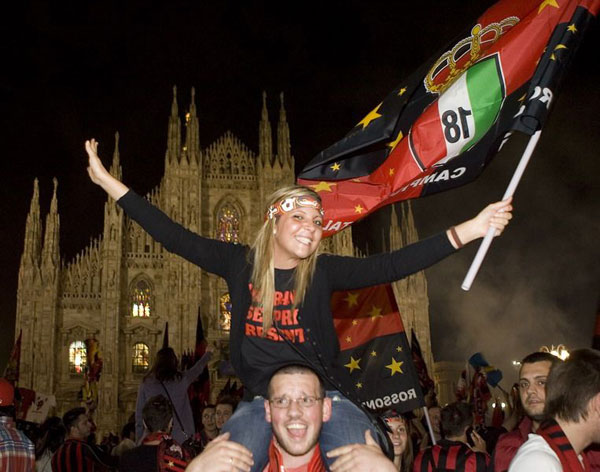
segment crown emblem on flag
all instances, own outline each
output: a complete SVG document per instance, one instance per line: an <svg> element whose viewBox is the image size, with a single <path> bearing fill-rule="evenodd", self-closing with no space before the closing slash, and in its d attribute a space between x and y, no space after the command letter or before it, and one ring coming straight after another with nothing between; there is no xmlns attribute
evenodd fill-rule
<svg viewBox="0 0 600 472"><path fill-rule="evenodd" d="M433 65L424 79L424 85L427 91L431 93L441 94L467 69L473 65L482 55L486 49L500 39L500 37L519 22L519 18L515 16L510 16L499 22L491 23L482 28L480 24L475 25L471 30L471 35L459 41L453 48L442 55Z"/></svg>

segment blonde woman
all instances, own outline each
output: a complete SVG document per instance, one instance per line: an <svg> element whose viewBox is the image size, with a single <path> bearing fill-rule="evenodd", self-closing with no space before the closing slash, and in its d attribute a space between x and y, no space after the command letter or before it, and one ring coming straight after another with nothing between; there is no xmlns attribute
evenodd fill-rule
<svg viewBox="0 0 600 472"><path fill-rule="evenodd" d="M339 349L330 308L331 291L353 289L395 281L432 265L454 252L464 244L483 236L491 225L499 235L512 217L510 201L498 202L488 206L475 217L435 236L394 252L362 259L318 254L324 212L318 194L305 187L293 186L278 190L269 199L262 226L251 248L202 237L183 228L107 172L97 155L97 142L93 139L84 143L89 159L88 173L92 181L102 187L127 213L168 250L181 256L205 270L226 279L232 302L232 322L230 334L231 361L245 388L245 397L222 431L229 433L231 440L242 444L252 451L254 458L253 470L262 470L267 462L267 448L271 435L270 425L265 421L264 401L270 376L285 364L308 364L326 380L333 403L332 419L323 426L320 443L323 454L337 447L354 443L364 443L365 429L371 429L374 438L376 431L367 415L338 391L342 384L332 374L332 365ZM307 438L307 423L301 419L316 404L308 401L290 402L288 440L300 444ZM234 450L230 459L234 467L238 458ZM297 400L304 398L299 392Z"/></svg>

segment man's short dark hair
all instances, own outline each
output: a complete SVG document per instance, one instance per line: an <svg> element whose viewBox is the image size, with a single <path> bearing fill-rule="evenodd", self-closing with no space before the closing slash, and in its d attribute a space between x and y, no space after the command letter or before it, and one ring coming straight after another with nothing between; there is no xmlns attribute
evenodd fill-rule
<svg viewBox="0 0 600 472"><path fill-rule="evenodd" d="M235 411L239 402L237 398L233 396L228 394L224 394L218 398L214 408L219 405L222 404L230 405L232 408L232 412L236 412Z"/></svg>
<svg viewBox="0 0 600 472"><path fill-rule="evenodd" d="M67 411L63 416L62 420L68 436L70 433L72 427L76 424L79 417L86 414L86 409L83 407L77 407Z"/></svg>
<svg viewBox="0 0 600 472"><path fill-rule="evenodd" d="M464 433L465 429L472 425L473 421L473 413L472 406L464 402L454 402L441 409L441 427L445 437L451 436L454 437L460 436Z"/></svg>
<svg viewBox="0 0 600 472"><path fill-rule="evenodd" d="M156 395L147 400L142 410L142 418L147 428L150 432L167 431L168 428L173 416L172 408L169 400L162 395Z"/></svg>
<svg viewBox="0 0 600 472"><path fill-rule="evenodd" d="M558 418L564 421L577 422L587 419L587 411L590 400L600 392L600 352L592 349L581 349L573 351L568 359L554 366L551 370L547 380L545 406L544 412L547 417Z"/></svg>
<svg viewBox="0 0 600 472"><path fill-rule="evenodd" d="M128 438L133 434L135 434L135 423L133 422L127 422L122 429L121 434L121 439Z"/></svg>
<svg viewBox="0 0 600 472"><path fill-rule="evenodd" d="M277 370L271 377L268 388L268 397L271 398L271 382L274 377L279 374L305 374L309 373L314 374L318 378L319 384L319 394L321 397L325 397L325 387L323 381L320 376L312 369L304 365L300 365L292 364L283 367Z"/></svg>
<svg viewBox="0 0 600 472"><path fill-rule="evenodd" d="M560 358L548 352L541 351L537 351L530 354L524 357L521 361L521 366L524 364L530 364L547 361L551 363L551 367L558 363L563 362Z"/></svg>

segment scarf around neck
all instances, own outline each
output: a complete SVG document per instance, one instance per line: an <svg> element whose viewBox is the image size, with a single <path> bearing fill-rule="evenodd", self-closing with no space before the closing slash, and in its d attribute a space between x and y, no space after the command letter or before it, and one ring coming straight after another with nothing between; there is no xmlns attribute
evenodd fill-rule
<svg viewBox="0 0 600 472"><path fill-rule="evenodd" d="M576 453L559 424L554 420L548 420L543 423L535 434L542 436L558 457L562 466L564 472L578 472L592 470L588 460L584 454L582 454L583 460L583 466Z"/></svg>
<svg viewBox="0 0 600 472"><path fill-rule="evenodd" d="M273 439L272 438L269 448L269 463L263 472L285 472L286 470L281 453L277 448ZM326 469L322 459L318 442L312 456L305 469L308 472L325 472Z"/></svg>

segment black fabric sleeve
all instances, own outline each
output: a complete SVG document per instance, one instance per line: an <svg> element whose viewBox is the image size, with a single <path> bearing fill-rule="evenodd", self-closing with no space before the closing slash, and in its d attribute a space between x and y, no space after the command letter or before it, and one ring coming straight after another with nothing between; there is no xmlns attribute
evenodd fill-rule
<svg viewBox="0 0 600 472"><path fill-rule="evenodd" d="M445 232L443 232L395 251L379 254L365 258L360 258L325 255L320 256L319 262L324 265L328 275L332 290L345 290L356 289L395 281L429 267L456 251L448 239Z"/></svg>
<svg viewBox="0 0 600 472"><path fill-rule="evenodd" d="M245 252L245 247L203 237L185 228L172 220L168 216L145 199L138 195L134 191L130 190L117 201L126 213L157 241L161 243L168 251L174 253L199 266L203 269L222 277L227 278L233 265L234 260Z"/></svg>

